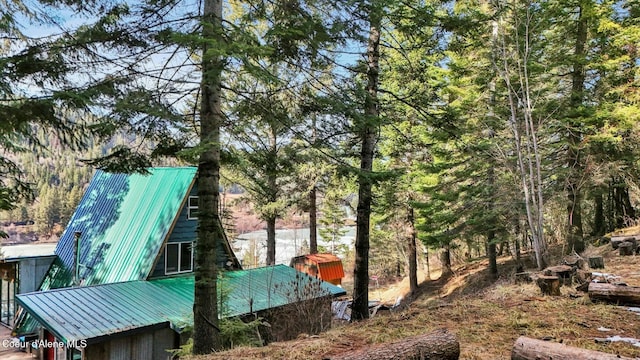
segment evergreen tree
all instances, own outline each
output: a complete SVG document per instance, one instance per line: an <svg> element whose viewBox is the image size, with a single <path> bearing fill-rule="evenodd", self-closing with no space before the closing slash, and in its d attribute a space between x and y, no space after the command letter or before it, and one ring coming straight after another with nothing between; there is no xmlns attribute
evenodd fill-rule
<svg viewBox="0 0 640 360"><path fill-rule="evenodd" d="M341 181L337 181L337 174L334 173L329 180L328 185L324 193L321 209L321 214L319 222L320 226L319 233L330 252L337 253L340 249L336 245L337 241L347 233L344 227L346 224L346 218L347 214L344 209L345 205L345 199L348 194L345 194L345 187L340 187Z"/></svg>

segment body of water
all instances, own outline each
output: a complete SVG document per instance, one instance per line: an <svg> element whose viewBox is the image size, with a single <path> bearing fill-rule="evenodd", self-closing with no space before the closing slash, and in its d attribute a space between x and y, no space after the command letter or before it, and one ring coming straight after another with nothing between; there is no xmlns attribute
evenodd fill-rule
<svg viewBox="0 0 640 360"><path fill-rule="evenodd" d="M302 250L305 245L308 250L310 229L308 228L301 228L297 229L280 229L276 230L276 264L282 264L289 265L292 257L303 254ZM247 252L253 252L254 256L249 257L259 259L258 264L242 264L246 268L264 265L266 262L266 246L267 234L266 230L262 230L241 234L232 241L232 246L237 257L241 261L244 259ZM330 252L334 247L334 253L342 258L343 254L339 250L341 245L351 248L354 246L356 227L343 227L345 235L337 239L334 244L332 241L325 241L318 233L318 245L324 247Z"/></svg>

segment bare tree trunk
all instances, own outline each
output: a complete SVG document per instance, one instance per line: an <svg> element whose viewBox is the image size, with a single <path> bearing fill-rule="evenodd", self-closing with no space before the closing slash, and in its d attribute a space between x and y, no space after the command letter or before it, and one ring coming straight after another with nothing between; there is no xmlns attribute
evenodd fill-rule
<svg viewBox="0 0 640 360"><path fill-rule="evenodd" d="M355 247L356 254L354 272L354 298L351 317L352 321L356 321L369 318L368 301L370 229L370 222L372 195L372 180L371 176L377 135L377 128L379 114L378 101L379 61L379 50L381 23L381 9L374 4L369 10L369 21L370 27L367 51L367 95L365 101L364 117L359 126L361 144L360 171L358 176L359 188L357 211L357 223Z"/></svg>
<svg viewBox="0 0 640 360"><path fill-rule="evenodd" d="M198 233L195 251L195 266L193 350L193 354L206 354L222 348L218 325L217 278L216 250L222 234L221 224L218 220L219 214L220 127L224 119L221 107L221 74L223 70L223 60L209 50L209 42L205 41L203 46L200 118L201 127L200 131L201 143L204 149L199 158L197 181L199 201L198 224ZM203 17L203 37L209 40L213 39L222 42L222 0L204 0Z"/></svg>
<svg viewBox="0 0 640 360"><path fill-rule="evenodd" d="M532 35L529 26L529 22L532 17L531 9L527 7L525 30L524 51L521 59L518 57L518 69L520 85L523 89L524 109L523 113L525 126L526 140L526 157L528 164L528 175L531 191L532 206L535 212L535 223L533 226L536 231L534 238L539 254L539 258L538 265L546 266L548 262L547 248L544 236L544 205L541 160L540 153L538 145L537 128L533 118L533 104L531 98L531 93L529 72L530 42Z"/></svg>
<svg viewBox="0 0 640 360"><path fill-rule="evenodd" d="M501 66L498 70L507 87L510 112L509 124L514 136L519 173L525 205L527 222L532 238L538 268L543 269L548 262L547 257L546 242L544 236L544 215L542 187L541 161L538 146L537 129L532 117L533 109L530 92L528 65L530 32L528 21L524 24L525 40L522 44L517 36L513 37L516 42L514 46L518 49L524 49L513 54L508 49L504 35L501 36L501 55L497 57L503 59ZM519 82L517 90L512 83L513 71ZM494 36L498 36L500 29L497 21L494 25ZM515 58L515 64L508 63L510 58ZM523 102L521 108L518 107L517 101ZM522 128L524 128L525 136L522 135ZM530 14L527 14L527 19L531 18ZM518 120L521 115L523 120ZM527 7L527 12L531 11Z"/></svg>

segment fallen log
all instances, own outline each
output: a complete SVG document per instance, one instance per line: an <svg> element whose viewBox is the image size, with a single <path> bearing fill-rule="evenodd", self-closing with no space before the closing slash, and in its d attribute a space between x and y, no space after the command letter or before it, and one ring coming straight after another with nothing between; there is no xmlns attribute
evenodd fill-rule
<svg viewBox="0 0 640 360"><path fill-rule="evenodd" d="M618 249L619 245L625 242L630 242L635 245L637 245L637 241L635 237L622 236L620 237L612 237L611 240L611 245L614 250Z"/></svg>
<svg viewBox="0 0 640 360"><path fill-rule="evenodd" d="M600 301L619 304L634 305L640 305L640 287L625 286L606 283L590 283L589 285L588 292L590 299Z"/></svg>
<svg viewBox="0 0 640 360"><path fill-rule="evenodd" d="M544 341L521 336L515 341L511 355L511 360L573 360L577 359L592 360L632 360L632 358L622 357L618 355L589 350L565 345L560 343Z"/></svg>
<svg viewBox="0 0 640 360"><path fill-rule="evenodd" d="M417 360L421 359L440 360L458 360L460 352L460 346L456 336L445 329L440 329L433 332L415 336L389 343L375 345L338 354L324 359L337 360Z"/></svg>

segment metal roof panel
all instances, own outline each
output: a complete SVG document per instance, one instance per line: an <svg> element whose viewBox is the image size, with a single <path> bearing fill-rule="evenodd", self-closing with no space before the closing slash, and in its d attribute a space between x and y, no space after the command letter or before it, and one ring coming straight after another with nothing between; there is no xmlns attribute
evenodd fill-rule
<svg viewBox="0 0 640 360"><path fill-rule="evenodd" d="M18 302L39 322L56 336L59 341L87 340L135 329L164 323L177 322L189 315L193 302L174 296L171 292L148 281L134 281L93 286L68 288L27 294L17 296Z"/></svg>
<svg viewBox="0 0 640 360"><path fill-rule="evenodd" d="M97 171L62 236L55 251L67 272L66 285L62 285L63 279L57 278L58 286L71 286L75 259L74 234L80 231L80 269L79 273L84 285L92 285L145 279L150 270L162 244L180 210L187 193L193 184L197 168L189 167L181 168L152 168L149 175L135 174L116 174Z"/></svg>
<svg viewBox="0 0 640 360"><path fill-rule="evenodd" d="M99 285L68 288L18 295L18 303L42 325L54 334L61 341L85 340L94 339L116 333L165 323L178 331L186 325L193 323L192 317L194 294L194 276L182 276L148 281L134 281ZM256 312L318 297L343 295L347 293L341 288L314 278L284 265L278 265L269 267L225 272L219 282L219 291L224 294L224 304L220 311L221 317L232 317Z"/></svg>

